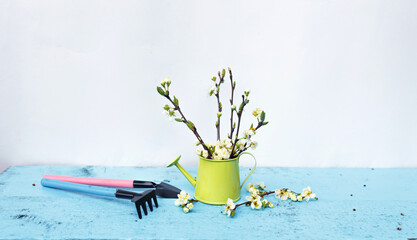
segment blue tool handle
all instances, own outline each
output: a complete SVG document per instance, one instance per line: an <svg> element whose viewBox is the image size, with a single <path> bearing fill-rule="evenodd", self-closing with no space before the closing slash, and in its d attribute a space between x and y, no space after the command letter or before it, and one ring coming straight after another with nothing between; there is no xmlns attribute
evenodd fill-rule
<svg viewBox="0 0 417 240"><path fill-rule="evenodd" d="M116 189L107 188L81 184L62 181L51 179L43 178L41 181L42 186L47 187L65 190L81 192L91 194L102 196L111 197L115 197Z"/></svg>

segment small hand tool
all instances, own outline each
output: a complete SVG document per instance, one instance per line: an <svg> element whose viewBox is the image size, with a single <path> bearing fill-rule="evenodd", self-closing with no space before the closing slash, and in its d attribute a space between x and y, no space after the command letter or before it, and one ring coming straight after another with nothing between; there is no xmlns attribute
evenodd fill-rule
<svg viewBox="0 0 417 240"><path fill-rule="evenodd" d="M55 175L44 175L43 178L53 179L63 181L83 184L103 186L111 187L132 188L156 188L156 195L166 198L177 198L177 196L181 190L167 183L163 182L159 184L149 181L133 180L111 179L94 178L78 177L63 176Z"/></svg>
<svg viewBox="0 0 417 240"><path fill-rule="evenodd" d="M150 210L153 211L152 200L153 200L156 208L158 205L155 190L148 190L141 193L117 189L102 187L93 186L81 184L62 181L47 178L43 178L41 181L42 186L47 187L58 189L73 191L81 192L96 195L108 197L112 197L130 199L135 205L139 219L142 219L141 207L145 215L147 215L147 211L146 204L147 203Z"/></svg>

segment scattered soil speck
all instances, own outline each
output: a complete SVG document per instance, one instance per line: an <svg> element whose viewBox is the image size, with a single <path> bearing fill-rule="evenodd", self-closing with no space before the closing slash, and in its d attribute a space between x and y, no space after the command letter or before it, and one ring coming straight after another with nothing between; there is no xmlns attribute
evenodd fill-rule
<svg viewBox="0 0 417 240"><path fill-rule="evenodd" d="M404 216L403 212L402 214L401 212L401 216Z"/></svg>
<svg viewBox="0 0 417 240"><path fill-rule="evenodd" d="M15 219L21 219L29 216L25 214L21 214L19 215L14 216Z"/></svg>
<svg viewBox="0 0 417 240"><path fill-rule="evenodd" d="M398 228L397 226L397 230L400 231L403 229L399 227Z"/></svg>
<svg viewBox="0 0 417 240"><path fill-rule="evenodd" d="M353 196L353 194L350 194L350 196Z"/></svg>
<svg viewBox="0 0 417 240"><path fill-rule="evenodd" d="M356 209L353 209L353 211L356 211Z"/></svg>
<svg viewBox="0 0 417 240"><path fill-rule="evenodd" d="M366 187L366 184L364 184L363 187Z"/></svg>
<svg viewBox="0 0 417 240"><path fill-rule="evenodd" d="M36 186L36 184L32 184L32 186Z"/></svg>

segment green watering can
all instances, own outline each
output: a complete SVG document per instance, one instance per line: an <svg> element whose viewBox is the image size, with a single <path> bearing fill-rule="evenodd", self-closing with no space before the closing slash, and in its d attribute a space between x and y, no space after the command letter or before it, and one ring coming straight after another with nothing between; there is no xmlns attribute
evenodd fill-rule
<svg viewBox="0 0 417 240"><path fill-rule="evenodd" d="M240 191L249 177L254 171L256 168L256 158L250 153L244 152L234 159L221 160L207 159L200 156L200 158L196 180L178 163L181 156L179 156L166 167L169 167L175 165L195 188L195 193L194 197L201 202L209 204L220 205L225 204L230 197L234 202L240 200ZM239 164L239 159L244 153L253 157L255 163L254 166L248 175L240 185Z"/></svg>

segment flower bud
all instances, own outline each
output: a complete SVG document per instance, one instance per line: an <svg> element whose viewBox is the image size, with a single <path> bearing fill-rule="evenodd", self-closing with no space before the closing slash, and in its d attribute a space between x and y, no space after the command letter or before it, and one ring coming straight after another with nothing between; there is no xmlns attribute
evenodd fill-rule
<svg viewBox="0 0 417 240"><path fill-rule="evenodd" d="M236 105L232 105L231 108L232 110L236 110Z"/></svg>
<svg viewBox="0 0 417 240"><path fill-rule="evenodd" d="M210 88L208 94L210 95L208 96L212 96L214 93L216 89L216 87L214 86Z"/></svg>
<svg viewBox="0 0 417 240"><path fill-rule="evenodd" d="M222 116L222 113L221 112L217 112L217 116L218 118Z"/></svg>
<svg viewBox="0 0 417 240"><path fill-rule="evenodd" d="M246 96L247 98L250 93L250 89L246 89L244 92L244 93Z"/></svg>

